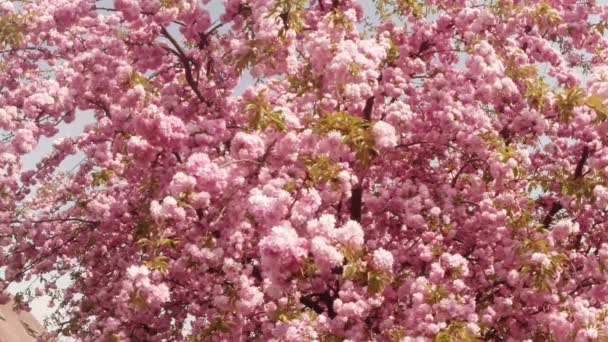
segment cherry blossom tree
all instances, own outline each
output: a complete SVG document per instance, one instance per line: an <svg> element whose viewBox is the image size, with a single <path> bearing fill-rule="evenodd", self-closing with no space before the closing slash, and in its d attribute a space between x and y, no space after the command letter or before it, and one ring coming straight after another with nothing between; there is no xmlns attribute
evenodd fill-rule
<svg viewBox="0 0 608 342"><path fill-rule="evenodd" d="M224 0L220 19L213 20L206 0L21 0L0 0L0 233L3 300L10 284L24 282L31 285L14 299L21 310L43 294L53 297L49 339L68 336L83 341L600 341L608 340L608 83L607 6L595 0L377 0L375 13L366 13L356 0ZM52 150L31 170L22 160L46 138L54 139ZM54 140L60 128L95 118L83 131ZM234 89L248 74L254 79L242 94ZM66 161L76 156L81 162L66 172ZM61 277L70 279L66 288L56 285Z"/></svg>

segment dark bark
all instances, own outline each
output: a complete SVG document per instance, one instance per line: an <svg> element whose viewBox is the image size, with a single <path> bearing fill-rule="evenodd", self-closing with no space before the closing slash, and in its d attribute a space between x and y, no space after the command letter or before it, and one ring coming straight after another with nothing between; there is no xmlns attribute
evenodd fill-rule
<svg viewBox="0 0 608 342"><path fill-rule="evenodd" d="M362 200L363 190L360 184L357 187L352 190L351 199L351 220L358 221L356 222L361 222L362 212Z"/></svg>
<svg viewBox="0 0 608 342"><path fill-rule="evenodd" d="M337 291L332 291L328 289L324 292L320 293L316 293L305 295L300 298L300 302L306 307L313 310L318 314L321 314L326 311L329 318L332 319L336 317L336 313L333 307L333 303L338 297Z"/></svg>
<svg viewBox="0 0 608 342"><path fill-rule="evenodd" d="M560 211L563 207L561 203L559 202L554 202L543 220L543 227L548 228L552 221L555 214Z"/></svg>
<svg viewBox="0 0 608 342"><path fill-rule="evenodd" d="M586 162L589 156L589 150L588 146L584 146L581 158L577 164L575 171L574 178L575 179L581 178L583 175L583 169Z"/></svg>
<svg viewBox="0 0 608 342"><path fill-rule="evenodd" d="M360 223L362 218L363 194L363 179L361 179L358 185L352 190L351 195L351 219L356 221ZM366 100L366 103L363 112L364 119L368 121L371 121L373 107L374 105L375 97L373 96Z"/></svg>
<svg viewBox="0 0 608 342"><path fill-rule="evenodd" d="M582 155L577 164L574 172L573 179L579 179L584 176L583 171L585 165L589 157L590 153L588 145L583 147ZM545 217L543 221L543 227L548 228L553 220L554 215L562 209L563 209L563 205L559 202L554 202L551 207L549 211Z"/></svg>

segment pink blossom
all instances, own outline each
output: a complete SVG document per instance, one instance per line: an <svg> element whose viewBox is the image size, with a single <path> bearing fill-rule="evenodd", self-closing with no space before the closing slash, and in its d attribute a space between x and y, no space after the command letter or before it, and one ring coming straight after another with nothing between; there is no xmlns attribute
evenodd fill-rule
<svg viewBox="0 0 608 342"><path fill-rule="evenodd" d="M254 160L262 156L265 152L265 148L264 141L257 135L250 134L239 132L235 136L232 140L231 145L231 153L235 158L240 159L250 159Z"/></svg>
<svg viewBox="0 0 608 342"><path fill-rule="evenodd" d="M593 193L596 198L597 205L601 208L605 208L608 207L608 190L605 186L598 185L594 187Z"/></svg>
<svg viewBox="0 0 608 342"><path fill-rule="evenodd" d="M297 266L300 261L307 253L307 249L305 248L306 240L299 237L296 231L290 225L280 225L272 228L270 234L265 237L260 241L259 246L261 257L261 264L264 270L268 272L273 279L280 279L285 277L291 272L297 271Z"/></svg>
<svg viewBox="0 0 608 342"><path fill-rule="evenodd" d="M607 336L608 204L608 40L603 34L608 5L601 1L418 1L378 20L369 1L224 0L210 6L208 0L122 0L97 2L60 0L15 2L0 0L0 39L0 236L1 300L7 302L16 284L34 282L17 303L24 310L42 296L49 295L66 321L76 322L49 339L70 338L81 341L184 341L190 339L217 341L385 341L431 341L465 336L479 340L529 341L553 338L556 342L597 340ZM68 273L72 276L67 284L34 281Z"/></svg>
<svg viewBox="0 0 608 342"><path fill-rule="evenodd" d="M315 263L319 265L322 269L330 269L342 265L343 259L343 255L339 252L337 248L331 245L325 238L317 236L311 240L310 250L313 255L315 259Z"/></svg>
<svg viewBox="0 0 608 342"><path fill-rule="evenodd" d="M172 194L177 195L183 192L190 191L195 187L196 183L196 179L193 177L182 172L179 172L174 175L172 180L169 186Z"/></svg>
<svg viewBox="0 0 608 342"><path fill-rule="evenodd" d="M153 201L150 206L150 213L156 220L160 221L168 219L172 219L180 221L184 219L186 215L184 209L178 206L178 203L176 199L170 196L168 196L163 199L162 204L157 201Z"/></svg>
<svg viewBox="0 0 608 342"><path fill-rule="evenodd" d="M252 285L250 281L247 277L242 276L240 279L240 287L239 297L240 299L239 306L244 313L251 313L257 307L263 304L264 300L264 295L262 291L257 287Z"/></svg>
<svg viewBox="0 0 608 342"><path fill-rule="evenodd" d="M357 221L349 221L341 227L335 230L333 236L336 240L344 245L352 248L359 249L363 245L364 241L364 232L361 226Z"/></svg>
<svg viewBox="0 0 608 342"><path fill-rule="evenodd" d="M394 259L392 253L382 248L381 248L374 251L373 256L373 264L376 269L386 272L391 273L393 265Z"/></svg>
<svg viewBox="0 0 608 342"><path fill-rule="evenodd" d="M531 256L531 261L536 264L546 268L546 267L550 266L551 262L551 261L547 255L542 253L533 253Z"/></svg>
<svg viewBox="0 0 608 342"><path fill-rule="evenodd" d="M15 135L15 139L13 143L16 152L22 154L30 152L36 146L37 142L36 138L33 131L29 129L18 129Z"/></svg>
<svg viewBox="0 0 608 342"><path fill-rule="evenodd" d="M376 145L381 148L388 148L396 146L398 141L398 137L396 134L395 128L389 124L383 121L379 121L374 124L373 129Z"/></svg>
<svg viewBox="0 0 608 342"><path fill-rule="evenodd" d="M555 240L558 241L566 239L569 235L578 233L579 229L578 224L568 220L560 220L553 225L551 229L551 233Z"/></svg>
<svg viewBox="0 0 608 342"><path fill-rule="evenodd" d="M276 222L286 215L288 210L289 201L292 197L287 192L272 185L268 184L261 189L253 189L250 194L248 200L251 212L259 221Z"/></svg>

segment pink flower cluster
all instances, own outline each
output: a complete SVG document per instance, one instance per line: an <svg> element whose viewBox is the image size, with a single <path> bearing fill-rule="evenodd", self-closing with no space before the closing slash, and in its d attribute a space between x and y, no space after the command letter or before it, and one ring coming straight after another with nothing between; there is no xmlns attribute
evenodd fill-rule
<svg viewBox="0 0 608 342"><path fill-rule="evenodd" d="M608 5L597 0L505 1L377 1L377 12L367 0L227 0L223 1L163 0L70 1L66 0L0 1L0 281L2 302L10 298L7 289L28 288L15 298L23 310L38 297L49 295L58 318L51 338L93 341L600 341L608 337L608 43L605 35Z"/></svg>

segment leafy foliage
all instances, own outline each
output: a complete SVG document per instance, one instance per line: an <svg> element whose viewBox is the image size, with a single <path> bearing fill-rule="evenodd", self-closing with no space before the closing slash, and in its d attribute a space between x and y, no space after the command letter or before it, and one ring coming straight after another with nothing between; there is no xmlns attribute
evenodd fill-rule
<svg viewBox="0 0 608 342"><path fill-rule="evenodd" d="M559 14L557 10L552 7L549 3L543 0L534 10L534 16L538 21L541 26L546 27L551 27L556 25L560 23L561 19Z"/></svg>
<svg viewBox="0 0 608 342"><path fill-rule="evenodd" d="M373 295L374 294L382 293L387 285L392 281L391 277L384 272L375 270L368 266L364 259L364 253L360 251L354 251L347 248L342 250L346 263L343 269L342 276L343 279L359 283L367 287L367 292Z"/></svg>
<svg viewBox="0 0 608 342"><path fill-rule="evenodd" d="M168 260L169 260L167 256L161 255L157 255L148 260L144 262L144 265L148 268L152 270L156 270L160 272L167 272L168 270L169 265Z"/></svg>
<svg viewBox="0 0 608 342"><path fill-rule="evenodd" d="M210 321L207 325L198 335L189 337L189 342L199 342L208 341L212 337L219 333L219 334L223 333L227 333L234 327L234 323L227 321L222 317L216 317Z"/></svg>
<svg viewBox="0 0 608 342"><path fill-rule="evenodd" d="M322 182L332 182L336 180L341 169L339 165L331 160L327 154L305 159L305 163L307 172L307 182L308 186L313 187Z"/></svg>
<svg viewBox="0 0 608 342"><path fill-rule="evenodd" d="M236 59L236 71L240 74L263 61L268 60L272 60L273 54L276 52L274 42L262 39L252 39L247 41L247 51Z"/></svg>
<svg viewBox="0 0 608 342"><path fill-rule="evenodd" d="M302 28L304 21L303 16L306 4L309 0L276 0L269 15L275 16L282 22L283 26L279 32L279 37L284 38L287 30L292 30L298 33Z"/></svg>
<svg viewBox="0 0 608 342"><path fill-rule="evenodd" d="M557 102L557 107L559 108L561 120L567 122L571 119L573 108L581 106L584 102L585 98L585 94L582 89L577 87L573 87L558 95Z"/></svg>
<svg viewBox="0 0 608 342"><path fill-rule="evenodd" d="M0 46L7 46L16 47L21 44L22 38L26 28L26 17L22 15L16 14L0 16Z"/></svg>
<svg viewBox="0 0 608 342"><path fill-rule="evenodd" d="M92 185L96 187L105 185L111 178L114 174L114 170L105 169L107 170L100 170L102 171L92 173Z"/></svg>
<svg viewBox="0 0 608 342"><path fill-rule="evenodd" d="M425 5L423 1L415 0L375 0L376 8L378 13L381 18L386 19L390 18L390 15L411 15L417 18L422 17L424 14Z"/></svg>
<svg viewBox="0 0 608 342"><path fill-rule="evenodd" d="M466 326L464 322L460 321L455 321L451 323L446 329L439 333L434 337L433 342L474 342L479 340L475 334Z"/></svg>
<svg viewBox="0 0 608 342"><path fill-rule="evenodd" d="M359 117L351 115L346 112L337 112L333 113L327 113L320 118L315 125L315 131L319 134L325 135L333 131L341 132L343 142L353 149L357 158L362 164L367 165L376 154L373 135L371 131L371 123Z"/></svg>
<svg viewBox="0 0 608 342"><path fill-rule="evenodd" d="M263 130L271 126L280 131L285 131L287 127L280 111L275 111L266 100L265 93L260 93L252 100L245 102L245 109L251 116L249 124L251 129L256 130Z"/></svg>

